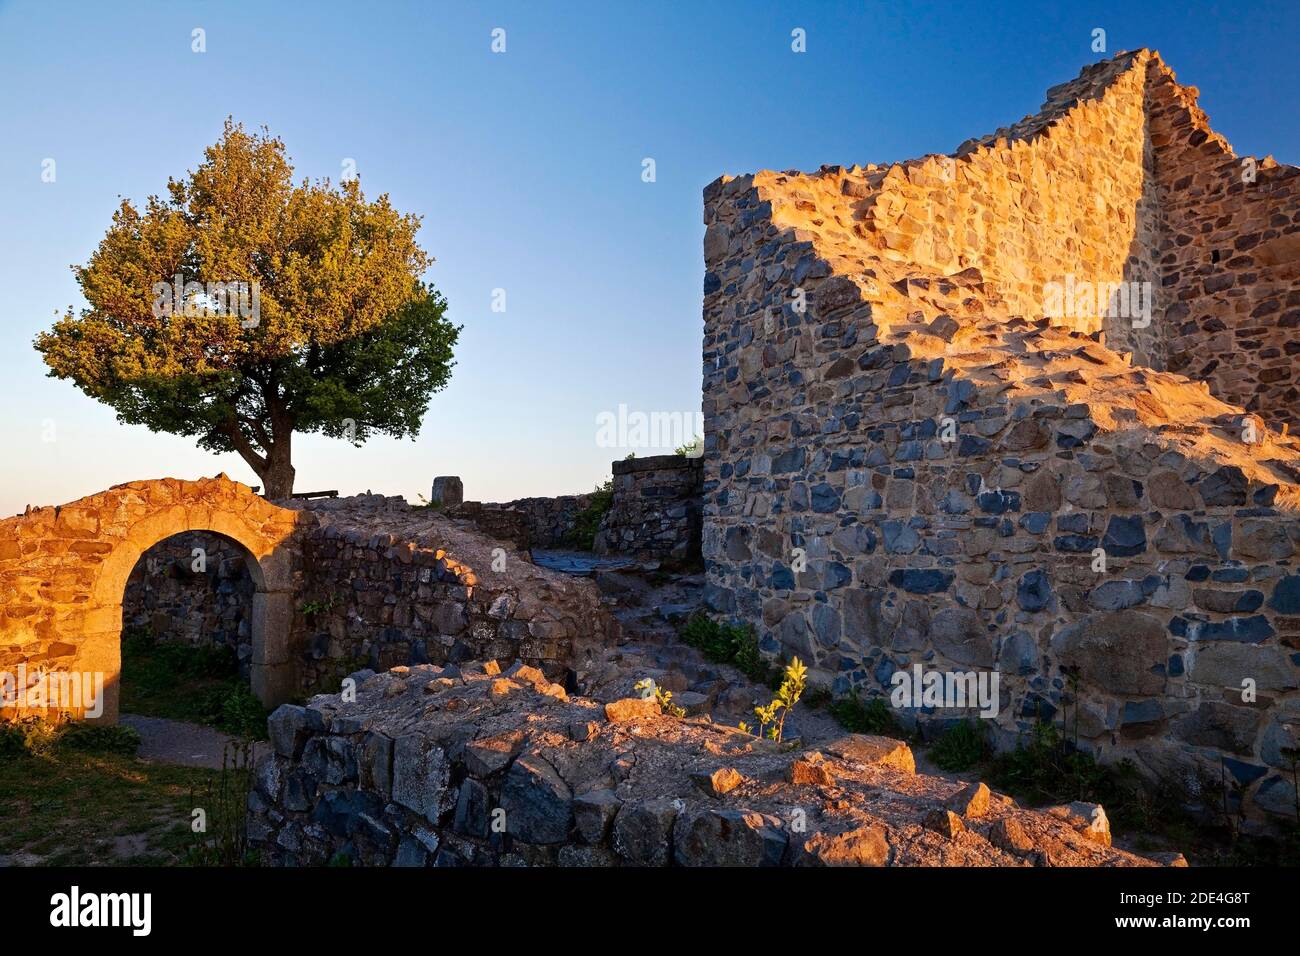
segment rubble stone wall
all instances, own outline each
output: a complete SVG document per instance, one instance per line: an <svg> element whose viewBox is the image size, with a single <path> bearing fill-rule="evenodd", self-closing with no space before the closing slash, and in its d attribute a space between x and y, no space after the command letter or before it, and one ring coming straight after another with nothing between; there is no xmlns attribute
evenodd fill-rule
<svg viewBox="0 0 1300 956"><path fill-rule="evenodd" d="M303 688L336 689L338 679L361 666L382 669L400 665L455 662L487 656L506 662L525 661L562 680L585 642L604 642L609 624L592 584L539 569L508 543L474 533L471 521L458 521L429 509L412 508L399 498L362 496L300 504L319 516L321 527L304 541L305 584L300 594L300 611L305 609L301 680Z"/></svg>
<svg viewBox="0 0 1300 956"><path fill-rule="evenodd" d="M194 532L175 536L155 545L142 557L128 579L123 599L123 627L147 628L157 639L178 641L194 645L229 645L245 668L252 661L251 616L254 587L244 554L227 540L208 533ZM203 551L204 571L194 571L195 548Z"/></svg>
<svg viewBox="0 0 1300 956"><path fill-rule="evenodd" d="M593 498L591 493L550 497L536 497L520 499L487 507L513 510L521 513L528 533L529 546L547 549L566 547L574 530L576 516L591 505Z"/></svg>
<svg viewBox="0 0 1300 956"><path fill-rule="evenodd" d="M1159 289L1153 257L1157 246L1156 190L1150 176L1150 145L1145 135L1144 72L1111 62L1096 65L1078 79L1051 89L1041 113L981 139L966 142L952 155L866 168L843 180L842 196L856 219L853 235L845 237L849 250L859 235L879 240L881 257L907 265L919 274L949 275L975 266L998 292L1011 314L1043 315L1048 283L1090 282L1095 288L1126 281L1148 282ZM1160 367L1163 359L1157 324L1139 330L1125 317L1105 318L1110 296L1103 302L1054 314L1057 324L1089 333L1104 327L1113 344L1140 352L1140 363Z"/></svg>
<svg viewBox="0 0 1300 956"><path fill-rule="evenodd" d="M681 566L698 563L700 553L703 459L674 455L664 455L613 462L613 493L611 505L603 520L595 542L595 551L600 554L623 554L643 559L657 559Z"/></svg>
<svg viewBox="0 0 1300 956"><path fill-rule="evenodd" d="M1042 313L1042 284L1073 275L1148 275L1160 249L1162 302L1180 302L1187 287L1169 279L1151 163L1173 140L1149 142L1153 85L1168 69L1146 51L1120 56L1051 93L1044 116L959 150L951 165L938 158L892 166L724 177L705 189L705 560L712 608L756 625L765 652L809 661L814 681L841 693L890 694L895 673L919 666L945 671L998 672L997 738L1007 746L1040 716L1058 720L1103 758L1133 757L1146 771L1193 787L1228 770L1244 786L1250 808L1291 814L1293 789L1282 748L1294 746L1300 726L1300 443L1211 393L1216 386L1144 366L1162 364L1169 323L1156 317L1145 341L1106 326ZM918 706L903 713L907 720L950 720L975 710ZM1122 247L1089 230L1089 204L1125 238Z"/></svg>
<svg viewBox="0 0 1300 956"><path fill-rule="evenodd" d="M1155 325L1167 336L1168 368L1207 382L1215 395L1273 422L1300 428L1300 168L1253 157L1237 157L1225 139L1210 128L1207 116L1196 104L1196 89L1179 86L1169 69L1150 67L1148 103L1150 139L1154 145L1154 168L1160 191L1161 227L1159 262L1165 309Z"/></svg>
<svg viewBox="0 0 1300 956"><path fill-rule="evenodd" d="M672 565L686 566L698 564L701 530L703 459L672 455L621 460L612 463L612 494L594 543L594 550L601 555L625 555L642 560L660 560ZM577 516L596 501L595 493L575 495L525 498L503 503L467 502L450 512L453 516L471 520L484 532L513 541L520 548L562 549L572 546Z"/></svg>
<svg viewBox="0 0 1300 956"><path fill-rule="evenodd" d="M893 739L852 735L797 752L711 722L664 717L654 699L593 700L569 696L535 669L490 663L441 668L429 664L356 674L358 693L351 703L330 695L278 709L269 720L272 750L260 759L248 805L248 840L264 865L322 865L335 860L370 866L524 866L1031 865L1118 866L1152 865L1146 860L1112 847L1104 809L1082 804L1030 812L985 787L918 775L909 747Z"/></svg>

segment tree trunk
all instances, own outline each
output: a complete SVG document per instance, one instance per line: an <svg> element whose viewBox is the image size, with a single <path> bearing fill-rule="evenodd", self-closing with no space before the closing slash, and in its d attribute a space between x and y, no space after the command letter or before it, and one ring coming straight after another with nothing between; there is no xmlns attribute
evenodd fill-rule
<svg viewBox="0 0 1300 956"><path fill-rule="evenodd" d="M271 417L271 444L267 451L264 470L258 472L264 483L263 493L265 497L273 499L287 498L292 496L295 476L295 469L291 462L291 449L292 425L287 416L273 406Z"/></svg>
<svg viewBox="0 0 1300 956"><path fill-rule="evenodd" d="M263 495L270 499L280 499L292 497L295 474L295 469L286 457L282 460L274 460L268 463L267 467L258 474L263 483Z"/></svg>
<svg viewBox="0 0 1300 956"><path fill-rule="evenodd" d="M279 499L292 497L295 472L291 459L292 436L294 425L293 418L277 395L273 392L266 398L270 421L266 423L245 418L264 453L260 454L235 421L228 422L222 429L230 438L236 450L262 481L262 493L266 498ZM269 423L269 435L266 427Z"/></svg>

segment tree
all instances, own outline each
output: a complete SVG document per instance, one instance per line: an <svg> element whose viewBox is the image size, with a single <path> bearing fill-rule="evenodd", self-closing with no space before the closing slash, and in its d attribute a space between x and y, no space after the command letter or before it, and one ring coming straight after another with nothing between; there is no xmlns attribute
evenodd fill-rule
<svg viewBox="0 0 1300 956"><path fill-rule="evenodd" d="M283 142L266 131L251 134L227 119L222 137L183 181L169 179L166 199L151 195L143 212L122 201L105 236L86 265L72 267L89 308L69 311L34 343L55 378L70 379L86 394L114 408L120 422L196 438L199 446L214 452L237 451L260 477L267 497L289 497L293 490L292 435L314 431L360 444L374 432L400 437L417 434L430 397L448 382L459 328L445 319L446 301L420 278L432 260L415 241L421 217L395 212L385 194L368 203L355 177L335 188L326 180L295 185Z"/></svg>

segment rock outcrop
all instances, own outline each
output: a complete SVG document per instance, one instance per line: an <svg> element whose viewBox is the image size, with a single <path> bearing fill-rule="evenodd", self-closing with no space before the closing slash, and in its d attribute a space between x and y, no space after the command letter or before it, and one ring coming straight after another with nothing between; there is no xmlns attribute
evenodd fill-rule
<svg viewBox="0 0 1300 956"><path fill-rule="evenodd" d="M653 699L601 701L569 696L537 670L520 664L504 671L490 662L447 668L425 665L357 675L357 693L350 702L335 694L277 710L269 722L274 751L260 760L250 804L249 839L265 863L318 865L339 857L364 865L758 866L767 865L861 866L978 865L1134 866L1153 862L1112 847L1104 810L1091 804L1031 812L983 786L918 775L908 746L889 738L851 735L793 751L702 719L664 717Z"/></svg>

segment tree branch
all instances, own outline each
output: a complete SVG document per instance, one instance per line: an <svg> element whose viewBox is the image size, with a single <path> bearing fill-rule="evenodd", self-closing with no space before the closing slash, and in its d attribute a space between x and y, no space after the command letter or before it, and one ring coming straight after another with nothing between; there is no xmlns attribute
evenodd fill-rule
<svg viewBox="0 0 1300 956"><path fill-rule="evenodd" d="M248 440L235 421L231 421L222 427L222 431L229 436L236 450L261 478L267 468L268 458L257 454ZM268 444L266 448L268 457L271 449Z"/></svg>
<svg viewBox="0 0 1300 956"><path fill-rule="evenodd" d="M270 437L266 432L262 424L258 419L247 416L240 416L240 420L247 424L253 431L258 443L264 451L269 452L272 445L272 441Z"/></svg>

